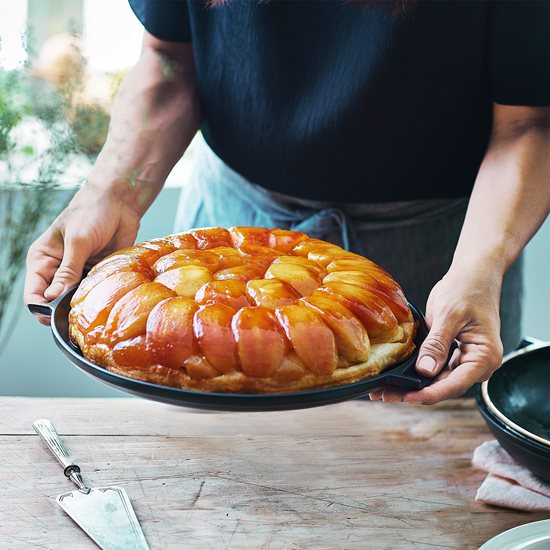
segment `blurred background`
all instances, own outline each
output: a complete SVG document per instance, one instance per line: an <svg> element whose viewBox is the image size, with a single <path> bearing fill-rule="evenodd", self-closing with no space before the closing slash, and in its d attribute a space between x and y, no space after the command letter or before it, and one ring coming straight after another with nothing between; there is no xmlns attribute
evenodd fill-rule
<svg viewBox="0 0 550 550"><path fill-rule="evenodd" d="M22 305L22 283L26 250L38 232L54 218L86 175L105 139L112 99L123 76L139 56L142 28L125 0L0 0L0 395L43 396L126 396L91 379L70 364L57 349L47 328L36 322ZM550 221L548 220L525 250L524 335L550 341L550 324L547 313L550 307ZM192 147L173 170L163 191L142 220L138 241L172 233L179 189L186 176L186 158L194 152Z"/></svg>

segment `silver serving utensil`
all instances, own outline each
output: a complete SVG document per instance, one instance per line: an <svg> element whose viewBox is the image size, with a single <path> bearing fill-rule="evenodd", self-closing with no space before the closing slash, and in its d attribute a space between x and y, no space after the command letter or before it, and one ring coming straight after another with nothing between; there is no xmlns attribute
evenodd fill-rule
<svg viewBox="0 0 550 550"><path fill-rule="evenodd" d="M102 550L150 550L148 546L130 501L124 489L114 486L110 487L88 488L82 479L79 466L72 462L52 423L46 419L38 419L33 424L33 428L46 444L52 453L64 468L64 474L77 485L79 489L58 495L56 501L65 511L92 539Z"/></svg>

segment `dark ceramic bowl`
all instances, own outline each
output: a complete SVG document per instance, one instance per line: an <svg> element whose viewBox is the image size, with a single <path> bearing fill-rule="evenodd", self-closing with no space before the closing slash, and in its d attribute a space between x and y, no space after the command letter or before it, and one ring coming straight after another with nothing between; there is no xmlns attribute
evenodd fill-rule
<svg viewBox="0 0 550 550"><path fill-rule="evenodd" d="M550 343L534 343L506 356L500 369L496 371L490 379L482 384L478 396L478 404L481 413L495 437L506 451L521 464L543 479L550 481Z"/></svg>

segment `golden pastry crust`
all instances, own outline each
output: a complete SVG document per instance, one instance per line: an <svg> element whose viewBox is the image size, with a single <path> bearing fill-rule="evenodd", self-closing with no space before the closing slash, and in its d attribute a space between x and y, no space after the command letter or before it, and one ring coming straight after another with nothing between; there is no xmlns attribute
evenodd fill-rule
<svg viewBox="0 0 550 550"><path fill-rule="evenodd" d="M286 393L348 384L374 377L413 354L416 325L400 287L384 270L369 260L324 241L313 239L302 233L275 229L238 227L229 229L206 228L138 244L113 254L95 266L73 296L69 318L69 335L87 359L120 375L161 385L210 392Z"/></svg>

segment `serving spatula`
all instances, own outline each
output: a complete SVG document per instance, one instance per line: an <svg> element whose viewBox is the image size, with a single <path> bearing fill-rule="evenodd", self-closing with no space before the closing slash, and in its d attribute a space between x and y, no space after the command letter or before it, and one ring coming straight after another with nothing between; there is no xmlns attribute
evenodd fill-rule
<svg viewBox="0 0 550 550"><path fill-rule="evenodd" d="M89 535L98 546L104 550L149 550L148 546L130 501L124 489L115 486L107 487L89 488L82 479L79 466L73 463L71 459L51 421L44 419L40 419L33 422L33 427L63 467L65 476L77 485L78 489L58 495L56 501L75 522Z"/></svg>

